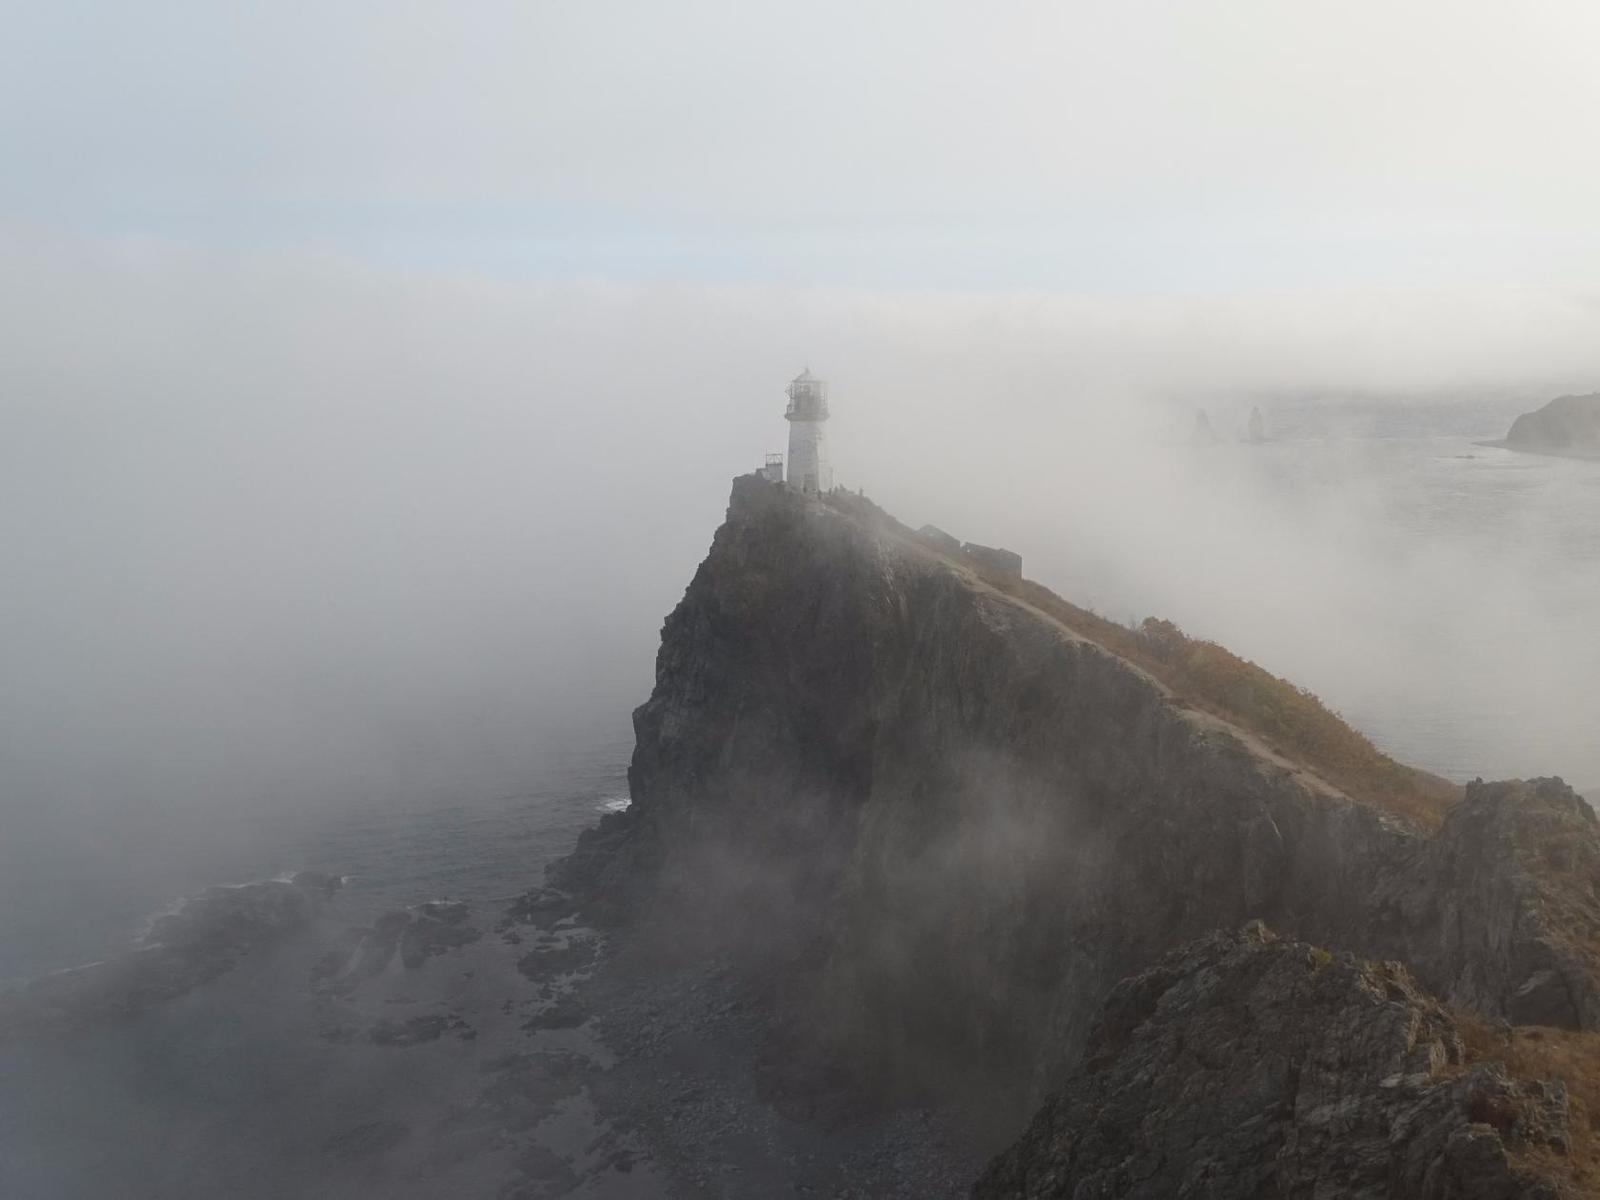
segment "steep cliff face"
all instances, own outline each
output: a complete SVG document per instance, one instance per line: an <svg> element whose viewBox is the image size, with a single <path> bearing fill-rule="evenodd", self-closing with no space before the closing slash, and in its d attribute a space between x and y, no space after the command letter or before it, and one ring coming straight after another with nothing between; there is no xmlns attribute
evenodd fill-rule
<svg viewBox="0 0 1600 1200"><path fill-rule="evenodd" d="M1599 1029L1600 927L1600 847L1594 810L1561 780L1470 784L1438 834L1421 846L1412 860L1384 878L1370 901L1375 920L1372 949L1403 959L1437 993L1457 1007L1512 1022L1584 1029Z"/></svg>
<svg viewBox="0 0 1600 1200"><path fill-rule="evenodd" d="M1489 1016L1597 1026L1591 930L1600 929L1600 861L1592 816L1559 782L1474 787L1431 838L1369 804L1358 804L1241 728L1186 706L1149 674L989 583L861 500L804 500L753 476L736 480L727 520L664 632L653 696L637 712L631 807L589 834L555 877L605 916L656 922L680 944L718 947L780 971L793 1010L823 1044L875 1082L1028 1105L1067 1076L1111 987L1179 943L1254 919L1315 943L1408 962L1439 997ZM1554 874L1535 862L1551 848L1564 865Z"/></svg>

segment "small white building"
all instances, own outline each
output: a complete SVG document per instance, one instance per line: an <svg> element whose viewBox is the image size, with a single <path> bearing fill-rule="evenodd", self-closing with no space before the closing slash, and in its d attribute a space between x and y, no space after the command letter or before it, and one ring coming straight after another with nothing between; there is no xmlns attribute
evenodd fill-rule
<svg viewBox="0 0 1600 1200"><path fill-rule="evenodd" d="M826 451L825 424L828 418L827 383L813 376L808 368L791 382L786 391L789 401L784 417L790 422L787 481L791 488L810 494L826 493L833 489L832 467Z"/></svg>

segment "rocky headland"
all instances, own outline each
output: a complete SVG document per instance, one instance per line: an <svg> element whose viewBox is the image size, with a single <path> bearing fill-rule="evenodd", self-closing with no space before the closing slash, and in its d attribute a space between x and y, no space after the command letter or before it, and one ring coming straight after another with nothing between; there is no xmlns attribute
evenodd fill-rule
<svg viewBox="0 0 1600 1200"><path fill-rule="evenodd" d="M804 499L757 477L737 479L725 524L664 630L653 696L636 712L631 809L604 819L553 872L553 882L636 954L659 964L715 960L756 1008L783 1067L767 1080L772 1102L961 1111L977 1145L1000 1150L1047 1101L1051 1132L1033 1131L986 1176L984 1195L1280 1195L1361 1196L1538 1194L1449 1189L1484 1156L1544 1165L1506 1167L1505 1188L1585 1186L1591 1169L1562 1104L1550 1103L1535 1138L1475 1118L1472 1098L1493 1084L1512 1106L1565 1092L1559 1082L1518 1081L1485 1066L1462 1085L1450 1014L1498 1028L1553 1027L1585 1040L1600 1024L1600 842L1592 809L1558 779L1450 786L1390 762L1292 686L1156 621L1132 632L1080 611L936 531L913 532L857 496ZM1197 1060L1282 1075L1310 1043L1264 1061L1267 1009L1286 1029L1365 1028L1377 1014L1389 1028L1339 1066L1347 1105L1332 1126L1284 1079L1235 1099L1235 1115L1260 1100L1259 1146L1302 1146L1303 1158L1260 1174L1255 1192L1221 1184L1161 1190L1184 1173L1178 1161L1141 1193L1100 1182L1087 1191L1036 1189L1028 1180L1068 1178L1034 1155L1058 1152L1100 1062L1138 1077L1158 1038L1179 1038ZM1246 940L1263 961L1335 957L1316 987L1255 990L1249 965L1237 986L1211 992L1218 941L1258 919L1286 941ZM1218 1016L1148 1027L1115 998L1162 962L1177 996L1206 996ZM1119 1109L1127 1140L1185 1092L1177 1077ZM1202 1182L1204 1153L1177 1134L1126 1154L1191 1157ZM1400 1143L1381 1167L1341 1130ZM1121 1151L1112 1147L1074 1179L1114 1180ZM1320 1158L1363 1161L1330 1174ZM1228 1073L1206 1084L1232 1094Z"/></svg>
<svg viewBox="0 0 1600 1200"><path fill-rule="evenodd" d="M1531 453L1600 460L1600 393L1583 395L1566 395L1551 401L1540 409L1517 417L1504 440L1497 444L1510 449Z"/></svg>

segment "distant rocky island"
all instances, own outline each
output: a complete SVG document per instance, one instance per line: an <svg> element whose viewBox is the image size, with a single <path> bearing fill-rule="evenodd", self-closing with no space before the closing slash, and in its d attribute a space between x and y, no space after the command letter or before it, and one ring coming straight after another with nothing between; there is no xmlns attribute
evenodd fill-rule
<svg viewBox="0 0 1600 1200"><path fill-rule="evenodd" d="M1538 410L1517 417L1504 440L1496 444L1512 450L1538 454L1600 460L1600 393L1582 395L1566 395L1553 400Z"/></svg>

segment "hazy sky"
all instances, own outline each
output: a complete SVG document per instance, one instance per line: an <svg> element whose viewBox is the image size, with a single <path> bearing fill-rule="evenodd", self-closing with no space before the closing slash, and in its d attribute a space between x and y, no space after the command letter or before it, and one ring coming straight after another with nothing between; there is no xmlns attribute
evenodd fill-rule
<svg viewBox="0 0 1600 1200"><path fill-rule="evenodd" d="M1600 265L1600 161L1591 150L1600 102L1600 9L1587 2L1212 2L798 3L428 2L8 2L0 6L0 213L22 227L115 237L157 236L218 246L308 247L388 261L539 275L755 280L897 288L1063 289L1096 292L1515 283L1591 287Z"/></svg>

